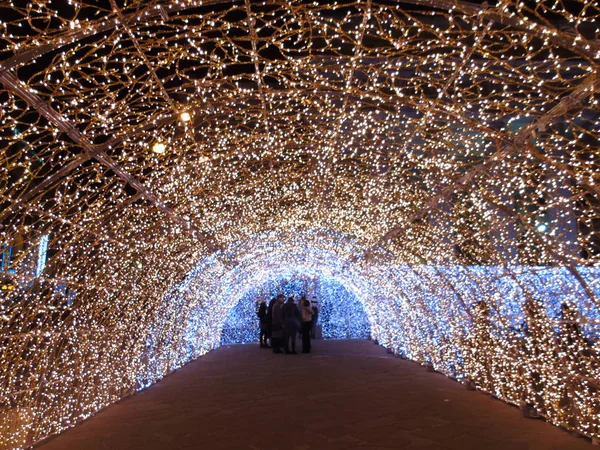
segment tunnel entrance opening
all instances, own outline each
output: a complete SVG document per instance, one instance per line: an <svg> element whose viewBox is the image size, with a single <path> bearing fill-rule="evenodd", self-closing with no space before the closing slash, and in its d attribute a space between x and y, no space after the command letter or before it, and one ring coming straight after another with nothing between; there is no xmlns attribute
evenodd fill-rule
<svg viewBox="0 0 600 450"><path fill-rule="evenodd" d="M370 334L370 323L362 303L353 293L336 280L324 277L301 277L289 279L285 278L272 280L245 293L231 310L223 327L220 345L257 342L259 334L257 311L259 304L263 301L268 302L280 293L284 295L286 299L292 296L296 302L304 295L319 310L316 336L326 339L353 339L368 338Z"/></svg>

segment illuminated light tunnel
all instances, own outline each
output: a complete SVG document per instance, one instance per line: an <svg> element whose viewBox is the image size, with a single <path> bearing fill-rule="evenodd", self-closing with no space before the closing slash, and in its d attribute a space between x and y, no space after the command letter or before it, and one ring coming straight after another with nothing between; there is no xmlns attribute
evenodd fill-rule
<svg viewBox="0 0 600 450"><path fill-rule="evenodd" d="M594 439L600 439L599 351L600 261L600 12L596 1L474 2L439 0L306 2L85 0L66 2L0 2L0 269L2 274L0 313L0 448L23 448L77 424L104 407L145 388L190 361L219 346L235 306L283 280L318 280L362 305L361 328L387 349L513 404L525 405L550 422Z"/></svg>
<svg viewBox="0 0 600 450"><path fill-rule="evenodd" d="M304 297L314 305L321 312L317 317L318 323L315 323L315 336L327 339L353 339L370 337L370 324L362 304L357 297L333 279L326 278L319 274L300 274L295 272L280 275L279 280L274 280L250 291L240 299L230 311L221 335L221 344L230 344L258 342L260 330L257 315L260 302L267 304L281 292L287 298L300 299Z"/></svg>

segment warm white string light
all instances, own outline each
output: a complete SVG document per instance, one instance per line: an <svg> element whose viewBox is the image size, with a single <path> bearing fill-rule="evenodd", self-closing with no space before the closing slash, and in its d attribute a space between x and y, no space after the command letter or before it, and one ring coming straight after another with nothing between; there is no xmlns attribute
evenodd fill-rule
<svg viewBox="0 0 600 450"><path fill-rule="evenodd" d="M118 9L116 3L80 1L59 7L57 2L0 5L0 161L2 300L0 307L0 446L18 449L72 425L219 345L222 327L234 305L250 291L282 277L306 277L341 286L364 305L373 337L399 355L422 362L512 403L528 402L550 421L594 438L600 437L597 344L600 236L598 63L599 13L596 2L500 2L495 6L433 0L432 7L362 1L212 5L210 0L202 3L132 2Z"/></svg>

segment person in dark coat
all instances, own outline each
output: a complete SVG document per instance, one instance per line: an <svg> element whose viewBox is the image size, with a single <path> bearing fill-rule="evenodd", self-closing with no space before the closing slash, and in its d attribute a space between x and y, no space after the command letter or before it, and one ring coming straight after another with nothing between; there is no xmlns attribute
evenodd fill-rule
<svg viewBox="0 0 600 450"><path fill-rule="evenodd" d="M284 326L285 340L284 351L289 354L298 354L295 350L296 340L297 334L300 328L300 323L301 319L300 312L294 302L294 298L290 296L288 300L282 308L283 312ZM290 349L290 343L291 345L291 352Z"/></svg>
<svg viewBox="0 0 600 450"><path fill-rule="evenodd" d="M259 319L260 335L259 333L260 347L263 348L268 348L269 346L267 342L268 332L268 328L267 321L268 323L267 307L266 302L262 301L260 305L257 314Z"/></svg>
<svg viewBox="0 0 600 450"><path fill-rule="evenodd" d="M283 343L284 337L284 319L282 310L284 298L285 297L281 294L277 296L272 309L271 343L272 348L274 353L282 353L281 347Z"/></svg>

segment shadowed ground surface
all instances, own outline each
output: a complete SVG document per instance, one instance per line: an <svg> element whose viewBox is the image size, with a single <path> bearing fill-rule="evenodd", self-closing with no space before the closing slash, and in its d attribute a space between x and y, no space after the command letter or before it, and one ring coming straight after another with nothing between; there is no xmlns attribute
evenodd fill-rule
<svg viewBox="0 0 600 450"><path fill-rule="evenodd" d="M550 449L573 450L594 448L590 443L542 421L522 418L518 410L479 392L469 391L459 384L439 374L429 372L417 364L395 358L371 341L315 341L313 355L276 355L255 345L222 347L191 363L147 390L108 408L89 420L38 447L42 450L208 449L248 450L409 449L512 449Z"/></svg>

